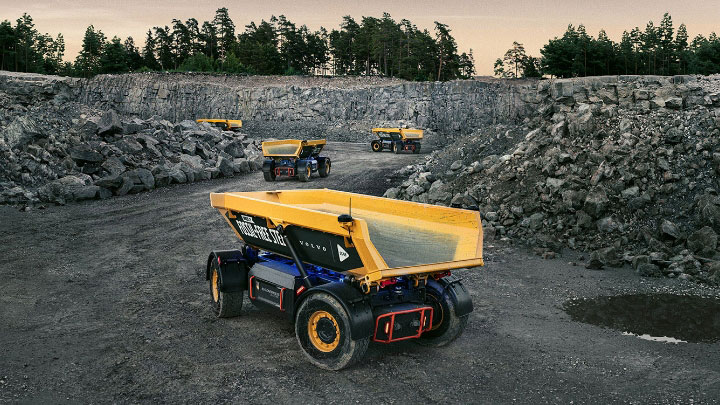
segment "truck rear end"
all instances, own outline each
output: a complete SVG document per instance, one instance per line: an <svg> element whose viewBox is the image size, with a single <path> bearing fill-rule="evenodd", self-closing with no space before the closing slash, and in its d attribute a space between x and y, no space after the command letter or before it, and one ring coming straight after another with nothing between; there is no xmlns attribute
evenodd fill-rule
<svg viewBox="0 0 720 405"><path fill-rule="evenodd" d="M284 313L295 325L298 342L309 360L320 367L336 370L348 366L361 357L370 341L386 343L410 339L422 344L437 346L448 344L462 333L472 309L470 294L451 270L482 265L482 233L480 219L477 212L340 192L325 189L211 194L212 207L217 208L243 243L242 249L234 251L213 252L208 259L207 274L216 315L223 317L239 315L244 290L252 302ZM235 305L223 305L223 300Z"/></svg>

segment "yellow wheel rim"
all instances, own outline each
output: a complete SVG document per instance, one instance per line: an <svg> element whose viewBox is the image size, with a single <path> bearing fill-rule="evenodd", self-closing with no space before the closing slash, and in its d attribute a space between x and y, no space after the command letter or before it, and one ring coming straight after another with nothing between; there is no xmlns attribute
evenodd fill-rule
<svg viewBox="0 0 720 405"><path fill-rule="evenodd" d="M309 178L311 176L312 170L310 166L308 166L307 169L307 177Z"/></svg>
<svg viewBox="0 0 720 405"><path fill-rule="evenodd" d="M218 284L219 278L217 270L213 270L212 278L211 282L212 294L214 302L218 302L219 298L219 289Z"/></svg>
<svg viewBox="0 0 720 405"><path fill-rule="evenodd" d="M331 169L331 165L330 163L326 163L326 174L329 174Z"/></svg>
<svg viewBox="0 0 720 405"><path fill-rule="evenodd" d="M338 324L335 318L330 313L321 310L313 313L308 320L308 333L311 342L315 348L322 352L331 352L338 346L340 339L340 333ZM330 320L335 330L335 335L333 340L329 343L321 338L318 329L318 323L325 319Z"/></svg>
<svg viewBox="0 0 720 405"><path fill-rule="evenodd" d="M379 144L375 143L374 143L372 147L374 148L372 149L376 151L379 150Z"/></svg>

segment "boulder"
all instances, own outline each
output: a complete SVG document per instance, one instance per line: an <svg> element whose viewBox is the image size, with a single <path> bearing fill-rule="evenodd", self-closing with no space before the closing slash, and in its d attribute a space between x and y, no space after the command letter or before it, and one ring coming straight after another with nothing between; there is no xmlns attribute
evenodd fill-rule
<svg viewBox="0 0 720 405"><path fill-rule="evenodd" d="M242 142L237 139L233 140L225 140L215 146L221 150L228 154L234 158L241 158L245 157L245 149Z"/></svg>
<svg viewBox="0 0 720 405"><path fill-rule="evenodd" d="M718 244L718 236L712 228L708 226L704 226L704 227L692 233L687 239L687 248L699 255L707 257L712 257L717 250Z"/></svg>
<svg viewBox="0 0 720 405"><path fill-rule="evenodd" d="M616 231L619 227L616 221L612 217L608 216L600 219L595 223L599 232L604 233L612 233Z"/></svg>
<svg viewBox="0 0 720 405"><path fill-rule="evenodd" d="M406 189L405 193L410 197L419 195L425 192L424 188L416 184L413 184Z"/></svg>
<svg viewBox="0 0 720 405"><path fill-rule="evenodd" d="M541 229L545 218L545 214L538 212L537 212L528 217L527 220L527 225L531 230L535 230L536 231Z"/></svg>
<svg viewBox="0 0 720 405"><path fill-rule="evenodd" d="M243 158L237 158L233 160L233 164L234 170L237 173L245 174L251 172L252 169L248 160Z"/></svg>
<svg viewBox="0 0 720 405"><path fill-rule="evenodd" d="M121 186L123 182L123 177L119 175L110 175L96 180L94 184L97 186L108 189L115 189Z"/></svg>
<svg viewBox="0 0 720 405"><path fill-rule="evenodd" d="M143 186L140 188L147 190L151 190L155 188L155 180L152 173L147 169L143 168L139 168L125 173L124 172L123 177L128 178L132 181L134 185Z"/></svg>
<svg viewBox="0 0 720 405"><path fill-rule="evenodd" d="M117 113L113 110L107 110L101 117L98 124L97 134L101 136L110 136L122 133L123 129L122 123Z"/></svg>
<svg viewBox="0 0 720 405"><path fill-rule="evenodd" d="M107 171L111 175L117 175L121 174L126 171L126 167L119 158L115 157L109 157L102 163L101 167Z"/></svg>
<svg viewBox="0 0 720 405"><path fill-rule="evenodd" d="M644 277L662 277L663 275L662 271L657 265L650 263L642 263L637 266L636 271L637 274Z"/></svg>
<svg viewBox="0 0 720 405"><path fill-rule="evenodd" d="M16 116L0 133L0 141L4 141L10 148L14 148L22 146L32 142L38 138L44 136L40 126L29 116Z"/></svg>
<svg viewBox="0 0 720 405"><path fill-rule="evenodd" d="M679 227L676 224L666 219L661 222L660 229L661 235L666 238L677 239L683 239L683 234Z"/></svg>
<svg viewBox="0 0 720 405"><path fill-rule="evenodd" d="M597 191L587 195L584 204L584 211L593 217L598 218L606 211L609 200L605 191Z"/></svg>
<svg viewBox="0 0 720 405"><path fill-rule="evenodd" d="M200 128L197 122L196 121L188 120L184 120L174 125L174 132L192 131L196 130Z"/></svg>
<svg viewBox="0 0 720 405"><path fill-rule="evenodd" d="M96 163L103 162L104 156L100 153L91 150L89 146L85 145L80 147L72 148L70 151L70 157L79 164L92 163Z"/></svg>
<svg viewBox="0 0 720 405"><path fill-rule="evenodd" d="M172 184L182 184L188 182L188 180L187 176L183 170L179 167L175 166L168 171L168 175Z"/></svg>
<svg viewBox="0 0 720 405"><path fill-rule="evenodd" d="M683 99L680 97L671 97L664 100L665 107L672 109L681 109L683 106Z"/></svg>
<svg viewBox="0 0 720 405"><path fill-rule="evenodd" d="M121 185L117 189L113 190L113 193L118 196L122 196L128 194L131 190L133 188L134 184L133 180L128 177L122 177L122 181Z"/></svg>
<svg viewBox="0 0 720 405"><path fill-rule="evenodd" d="M461 167L462 169L463 164L462 160L456 160L451 164L450 169L451 170L455 171L460 169Z"/></svg>
<svg viewBox="0 0 720 405"><path fill-rule="evenodd" d="M234 176L234 166L232 162L224 157L220 156L217 161L216 167L219 169L223 177L230 177Z"/></svg>
<svg viewBox="0 0 720 405"><path fill-rule="evenodd" d="M590 261L587 263L586 268L593 269L601 269L605 266L612 267L622 267L623 262L620 254L617 248L613 246L612 246L596 250L591 253Z"/></svg>

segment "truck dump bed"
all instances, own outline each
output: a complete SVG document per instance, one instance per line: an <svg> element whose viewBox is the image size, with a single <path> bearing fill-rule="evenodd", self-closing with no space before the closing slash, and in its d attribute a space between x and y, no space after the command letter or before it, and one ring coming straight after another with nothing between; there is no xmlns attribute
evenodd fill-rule
<svg viewBox="0 0 720 405"><path fill-rule="evenodd" d="M327 142L324 140L301 140L290 139L284 140L268 141L262 142L262 149L264 157L292 157L297 158L303 155L318 154Z"/></svg>
<svg viewBox="0 0 720 405"><path fill-rule="evenodd" d="M322 189L318 190L291 190L260 192L211 193L211 204L222 213L241 239L250 245L284 255L290 255L276 230L282 226L298 252L301 260L336 271L349 273L370 282L402 275L429 273L464 267L482 266L482 232L479 212ZM338 217L343 214L351 214L353 221L347 223L339 222Z"/></svg>
<svg viewBox="0 0 720 405"><path fill-rule="evenodd" d="M397 128L373 128L371 131L377 135L382 134L399 134L402 140L407 140L409 139L414 140L419 140L423 138L423 130L419 129Z"/></svg>

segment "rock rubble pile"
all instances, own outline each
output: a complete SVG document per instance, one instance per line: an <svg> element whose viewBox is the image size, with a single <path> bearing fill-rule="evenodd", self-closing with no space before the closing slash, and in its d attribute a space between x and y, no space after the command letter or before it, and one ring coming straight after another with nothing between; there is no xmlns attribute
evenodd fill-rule
<svg viewBox="0 0 720 405"><path fill-rule="evenodd" d="M174 183L183 183L247 173L261 166L261 154L259 143L240 133L223 131L210 125L187 120L173 123L155 116L148 119L122 117L112 110L103 112L77 103L58 99L58 92L28 94L0 92L0 204L19 204L30 205L49 202L63 204L69 201L103 198L148 190Z"/></svg>
<svg viewBox="0 0 720 405"><path fill-rule="evenodd" d="M639 110L598 103L580 104L574 109L554 109L554 113L525 120L524 125L497 125L456 140L455 145L434 153L422 164L402 169L408 179L399 187L389 189L385 195L389 197L481 210L486 237L505 238L524 243L550 258L565 247L591 252L586 265L590 268L617 267L629 262L643 276L676 277L714 284L720 283L718 236L720 228L720 109L711 105L682 110L682 99L677 103Z"/></svg>

